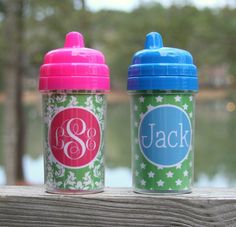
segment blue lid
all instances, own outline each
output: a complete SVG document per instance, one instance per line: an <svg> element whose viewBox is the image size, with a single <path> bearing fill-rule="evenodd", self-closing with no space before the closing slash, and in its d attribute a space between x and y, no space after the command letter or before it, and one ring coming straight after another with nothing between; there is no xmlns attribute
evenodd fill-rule
<svg viewBox="0 0 236 227"><path fill-rule="evenodd" d="M198 85L197 68L193 63L193 59L190 53L184 50L175 48L163 47L162 38L160 34L156 32L152 32L146 35L145 49L140 51L136 52L133 57L132 63L129 67L128 74L128 90L183 90L198 91Z"/></svg>

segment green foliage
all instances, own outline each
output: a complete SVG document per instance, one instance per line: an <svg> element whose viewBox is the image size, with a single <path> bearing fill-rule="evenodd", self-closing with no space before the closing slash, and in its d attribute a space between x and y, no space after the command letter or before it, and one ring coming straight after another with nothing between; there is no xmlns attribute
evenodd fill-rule
<svg viewBox="0 0 236 227"><path fill-rule="evenodd" d="M62 47L66 33L73 30L79 31L84 34L87 46L99 49L103 51L111 70L112 83L113 89L120 89L125 90L126 86L127 69L134 52L142 48L145 38L145 34L151 31L158 31L163 35L164 41L166 46L172 46L187 49L193 54L195 61L199 68L208 65L213 66L225 63L230 66L230 73L235 76L236 74L236 67L234 63L236 56L236 9L231 8L213 9L198 9L190 5L184 5L180 6L174 5L166 9L161 5L157 3L151 3L147 5L141 5L130 13L119 11L115 11L105 10L97 12L90 12L82 5L82 1L66 0L43 0L39 1L27 0L25 6L25 24L24 28L25 64L26 77L37 79L39 66L42 62L44 54L51 49ZM3 33L4 13L4 0L0 1L0 11L1 15L0 26L1 33ZM0 52L0 73L2 76L2 71L4 59L4 51ZM0 38L0 48L4 50L4 44L2 35Z"/></svg>
<svg viewBox="0 0 236 227"><path fill-rule="evenodd" d="M85 37L86 46L98 49L105 53L106 59L111 71L112 90L126 90L127 70L134 52L143 48L146 32L157 31L162 34L165 46L177 47L189 50L194 57L195 62L200 69L206 66L214 67L223 64L229 65L231 74L236 77L236 66L235 62L236 56L236 8L208 9L199 9L190 5L176 5L166 8L157 3L151 3L147 5L141 5L130 13L120 11L104 10L97 12L89 12L80 0L42 0L38 1L32 0L25 0L24 21L24 57L25 77L37 81L39 68L43 61L43 56L50 50L62 47L64 42L65 34L70 31L80 31ZM234 114L225 113L221 110L217 115L218 102L198 105L196 132L196 167L212 176L224 167L226 172L231 172L234 179L235 160L234 156L236 129ZM108 109L107 140L107 165L112 166L129 166L130 156L129 105L125 104L110 104ZM36 107L26 107L28 125L27 152L36 155L41 152L41 139L33 132L41 129L39 118L35 112ZM4 88L3 81L3 74L6 44L2 34L0 38L0 90ZM0 33L4 34L5 4L6 0L0 0ZM227 163L226 167L221 166L221 162ZM0 106L0 116L2 113L2 106ZM2 139L0 138L0 147L2 147ZM225 150L230 155L224 155ZM0 129L0 137L3 135ZM204 157L211 157L209 165L209 158ZM203 77L207 75L199 75Z"/></svg>

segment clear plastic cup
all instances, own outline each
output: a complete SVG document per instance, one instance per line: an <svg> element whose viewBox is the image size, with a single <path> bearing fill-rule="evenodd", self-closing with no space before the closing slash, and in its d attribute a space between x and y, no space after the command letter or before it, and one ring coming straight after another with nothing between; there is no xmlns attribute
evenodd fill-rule
<svg viewBox="0 0 236 227"><path fill-rule="evenodd" d="M45 177L46 191L53 193L67 193L71 194L84 193L93 193L103 191L104 185L104 138L106 115L106 94L109 90L109 72L108 68L105 64L105 59L101 52L92 49L84 48L83 39L82 35L76 32L72 32L67 35L64 48L54 50L46 54L43 65L40 70L40 84L39 88L43 95L44 135L45 135L44 146L44 157Z"/></svg>
<svg viewBox="0 0 236 227"><path fill-rule="evenodd" d="M192 57L189 52L179 49L163 47L161 36L157 33L153 32L147 35L145 49L135 53L131 66L129 67L128 86L128 90L131 97L131 128L132 160L133 188L135 192L144 193L190 193L193 180L194 134L195 99L194 96L198 89L198 85L197 70L192 61Z"/></svg>

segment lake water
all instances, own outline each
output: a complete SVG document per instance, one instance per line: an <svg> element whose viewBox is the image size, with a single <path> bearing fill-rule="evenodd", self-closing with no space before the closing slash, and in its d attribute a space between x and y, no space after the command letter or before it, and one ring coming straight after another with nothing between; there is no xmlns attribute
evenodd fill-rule
<svg viewBox="0 0 236 227"><path fill-rule="evenodd" d="M132 183L132 179L131 172L130 168L124 167L118 167L114 168L106 168L105 181L107 187L131 187ZM24 170L26 181L32 184L43 184L43 158L41 155L38 159L33 159L29 156L27 154L24 158ZM229 179L222 173L217 173L211 178L206 174L201 174L198 179L195 183L195 186L200 187L232 187L232 186L236 187L236 182ZM3 168L0 166L0 184L5 184L6 179Z"/></svg>
<svg viewBox="0 0 236 227"><path fill-rule="evenodd" d="M196 186L207 187L236 187L236 116L235 107L236 97L235 92L230 92L225 99L218 99L202 100L197 102L196 112L195 157L195 176L194 180ZM106 156L106 185L112 187L127 187L131 186L131 173L130 166L131 158L130 145L129 102L121 103L109 104L107 117L108 121L107 125ZM26 125L27 132L26 139L27 139L26 154L24 158L24 171L27 182L34 184L39 184L43 183L43 164L42 151L43 131L41 121L41 112L40 103L26 105L25 110L27 120ZM5 179L4 170L0 166L0 184L5 184ZM2 152L2 127L0 130L0 147ZM0 118L2 116L3 108L0 108ZM2 155L0 152L0 163L2 166Z"/></svg>

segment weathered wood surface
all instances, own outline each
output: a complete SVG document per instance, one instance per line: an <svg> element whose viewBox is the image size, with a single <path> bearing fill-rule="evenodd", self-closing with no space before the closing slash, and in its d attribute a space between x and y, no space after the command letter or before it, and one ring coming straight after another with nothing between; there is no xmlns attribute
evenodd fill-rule
<svg viewBox="0 0 236 227"><path fill-rule="evenodd" d="M131 189L121 188L106 189L105 192L97 194L69 196L52 194L45 193L43 187L4 186L0 188L0 226L20 226L29 227L42 226L46 227L51 226L68 227L77 226L160 226L236 226L236 189L195 189L192 194L178 195L170 195L160 196L144 195L133 193Z"/></svg>

